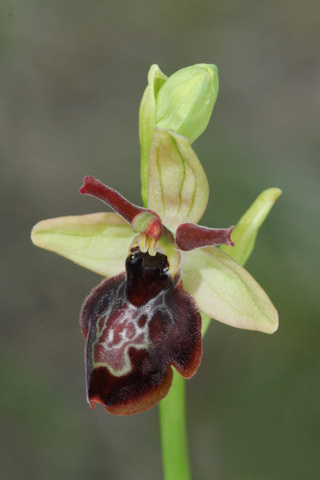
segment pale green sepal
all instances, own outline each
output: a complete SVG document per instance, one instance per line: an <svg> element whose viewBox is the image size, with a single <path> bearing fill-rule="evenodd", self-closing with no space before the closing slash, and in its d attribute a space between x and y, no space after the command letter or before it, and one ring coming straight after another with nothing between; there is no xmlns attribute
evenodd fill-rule
<svg viewBox="0 0 320 480"><path fill-rule="evenodd" d="M206 175L198 158L192 148L188 139L182 136L170 131L155 129L150 151L149 174L148 208L155 212L161 217L162 221L170 230L175 231L178 225L186 222L197 223L203 215L207 205L209 193L209 188Z"/></svg>
<svg viewBox="0 0 320 480"><path fill-rule="evenodd" d="M206 333L208 329L212 319L207 315L202 312L200 312L202 321L201 329L201 333L202 339Z"/></svg>
<svg viewBox="0 0 320 480"><path fill-rule="evenodd" d="M260 331L266 333L272 333L278 329L278 314L270 299L264 291L248 272L229 256L216 247L208 247L182 253L182 276L184 289L193 296L200 310L216 320L237 328Z"/></svg>
<svg viewBox="0 0 320 480"><path fill-rule="evenodd" d="M61 255L86 268L96 273L106 277L110 277L125 271L125 260L128 252L128 248L133 235L130 225L116 213L98 213L78 216L69 216L50 219L42 221L35 225L31 234L31 239L35 245Z"/></svg>
<svg viewBox="0 0 320 480"><path fill-rule="evenodd" d="M148 75L148 85L146 88L141 101L139 113L139 134L141 150L141 173L142 193L142 197L145 207L147 204L148 176L149 153L156 119L156 100L159 90L168 77L160 70L158 65L155 64L151 66Z"/></svg>
<svg viewBox="0 0 320 480"><path fill-rule="evenodd" d="M205 130L211 117L214 105L217 98L219 88L218 71L216 65L200 64L184 68L171 75L160 90L157 98L156 115L156 126L163 129L172 130L186 137L193 143Z"/></svg>
<svg viewBox="0 0 320 480"><path fill-rule="evenodd" d="M244 265L248 259L253 249L258 231L264 221L269 213L276 200L282 193L280 189L276 188L269 188L261 193L246 212L241 218L235 227L231 235L231 238L236 245L233 247L223 245L219 248L224 251L240 264Z"/></svg>

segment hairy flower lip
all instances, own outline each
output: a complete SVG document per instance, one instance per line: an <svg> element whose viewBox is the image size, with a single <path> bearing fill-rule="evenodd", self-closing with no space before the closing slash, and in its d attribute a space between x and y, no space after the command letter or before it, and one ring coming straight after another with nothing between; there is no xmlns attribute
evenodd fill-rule
<svg viewBox="0 0 320 480"><path fill-rule="evenodd" d="M137 250L134 255L129 255L126 262L126 272L103 281L89 296L83 306L81 314L81 328L86 340L87 392L88 401L93 409L95 402L102 404L108 412L119 415L129 415L147 410L164 398L170 389L174 367L185 379L194 375L200 364L202 353L201 330L201 316L194 300L183 288L179 273L174 279L167 272L165 255L152 257Z"/></svg>

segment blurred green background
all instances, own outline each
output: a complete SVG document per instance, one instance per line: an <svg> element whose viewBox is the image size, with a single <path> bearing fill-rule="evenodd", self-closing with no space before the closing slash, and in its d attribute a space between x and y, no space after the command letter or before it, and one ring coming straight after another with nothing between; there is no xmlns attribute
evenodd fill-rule
<svg viewBox="0 0 320 480"><path fill-rule="evenodd" d="M234 224L262 189L275 186L284 190L258 236L257 246L246 267L264 287L280 312L280 329L272 336L238 330L213 322L206 337L202 365L195 377L187 383L189 441L194 480L311 480L320 478L319 331L319 222L320 6L318 0L221 1L189 0L48 1L14 0L1 2L0 31L0 127L2 232L1 265L1 313L0 478L6 480L71 479L80 480L158 480L162 478L157 409L127 418L110 416L101 407L92 412L86 402L83 359L84 343L77 324L81 302L101 278L60 257L34 247L29 240L31 227L40 219L71 214L82 214L104 210L95 199L81 197L78 192L84 175L91 174L117 189L133 202L140 204L138 110L150 64L157 63L167 75L185 66L201 62L218 64L221 88L212 119L204 135L193 145L205 168L211 188L209 207L201 223L217 227Z"/></svg>

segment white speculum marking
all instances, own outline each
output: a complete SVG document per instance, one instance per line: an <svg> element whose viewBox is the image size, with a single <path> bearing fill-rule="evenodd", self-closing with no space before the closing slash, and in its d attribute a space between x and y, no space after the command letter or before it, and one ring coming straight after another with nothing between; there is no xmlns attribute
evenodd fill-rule
<svg viewBox="0 0 320 480"><path fill-rule="evenodd" d="M149 345L149 324L156 310L165 307L164 298L161 305L154 306L154 304L158 297L151 300L143 307L137 308L128 302L122 301L119 306L119 298L116 294L115 299L109 306L106 312L96 320L96 339L92 345L92 361L94 368L102 366L107 368L112 375L119 377L125 375L131 371L132 367L129 355L129 349L132 347L138 350L143 349L147 349ZM140 319L142 326L138 325Z"/></svg>

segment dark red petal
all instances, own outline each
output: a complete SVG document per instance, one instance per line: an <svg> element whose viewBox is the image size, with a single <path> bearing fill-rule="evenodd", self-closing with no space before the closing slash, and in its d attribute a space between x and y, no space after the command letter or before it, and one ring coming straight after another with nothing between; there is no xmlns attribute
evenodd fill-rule
<svg viewBox="0 0 320 480"><path fill-rule="evenodd" d="M179 248L184 251L187 251L202 247L209 246L213 246L225 244L225 245L234 246L234 244L231 239L230 236L234 228L233 225L227 229L213 229L197 225L190 223L186 223L179 226L176 232L176 242Z"/></svg>
<svg viewBox="0 0 320 480"><path fill-rule="evenodd" d="M134 252L138 259L129 257L127 261L127 273L104 281L89 297L85 303L81 315L81 327L87 339L86 353L87 373L87 390L88 400L93 408L95 402L101 403L109 413L125 415L141 412L155 405L168 393L172 380L172 365L186 378L191 377L199 366L202 354L201 335L201 316L192 297L183 290L181 280L172 281L166 273L166 256L159 254L155 258L140 252ZM145 282L139 280L139 287L142 291L135 305L127 299L130 292L135 291L134 278L144 278Z"/></svg>
<svg viewBox="0 0 320 480"><path fill-rule="evenodd" d="M103 183L91 176L86 176L84 179L84 183L80 190L81 193L93 196L99 199L108 205L112 208L118 213L126 220L131 223L134 217L138 214L142 212L149 212L154 213L149 210L136 206L128 201L120 194L115 190L103 184ZM155 213L154 215L159 218Z"/></svg>

